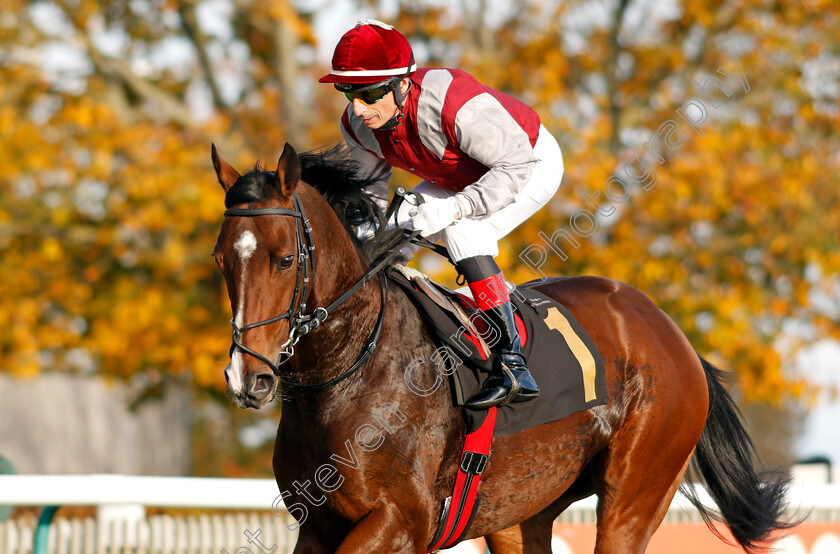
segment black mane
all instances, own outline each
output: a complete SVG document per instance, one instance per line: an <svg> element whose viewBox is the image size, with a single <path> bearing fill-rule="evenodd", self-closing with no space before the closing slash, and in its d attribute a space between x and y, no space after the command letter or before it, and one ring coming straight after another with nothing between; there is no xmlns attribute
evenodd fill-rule
<svg viewBox="0 0 840 554"><path fill-rule="evenodd" d="M386 230L383 224L385 219L384 214L381 209L362 189L374 182L359 175L358 165L349 158L345 145L339 145L329 149L306 152L299 155L301 166L301 179L317 190L337 214L345 229L354 240L358 241L353 228L362 225L373 225L378 230L373 237L360 242L361 249L372 260L388 250L403 234L399 229ZM258 161L252 170L241 176L233 187L228 190L225 197L225 204L227 208L240 204L249 204L266 198L275 178L273 171L267 171Z"/></svg>

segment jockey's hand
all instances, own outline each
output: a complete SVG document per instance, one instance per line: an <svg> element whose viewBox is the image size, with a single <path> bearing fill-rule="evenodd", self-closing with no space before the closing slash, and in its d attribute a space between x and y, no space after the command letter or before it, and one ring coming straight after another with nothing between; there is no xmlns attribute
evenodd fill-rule
<svg viewBox="0 0 840 554"><path fill-rule="evenodd" d="M462 215L469 215L458 200L457 194L450 197L441 199L430 199L410 211L411 221L415 230L421 231L421 237L427 237L436 233L446 228L462 217Z"/></svg>

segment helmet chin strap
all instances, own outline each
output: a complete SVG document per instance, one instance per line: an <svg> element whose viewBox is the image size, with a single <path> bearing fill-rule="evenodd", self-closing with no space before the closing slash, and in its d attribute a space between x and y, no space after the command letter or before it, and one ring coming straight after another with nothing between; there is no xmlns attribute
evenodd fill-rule
<svg viewBox="0 0 840 554"><path fill-rule="evenodd" d="M399 111L390 120L380 127L380 130L393 130L401 124L405 118L404 107L404 102L412 85L409 79L408 86L404 95L401 90L401 80L407 78L415 61L414 59L413 50L411 50L408 66L408 72L400 78L392 81L390 87L394 94L395 103Z"/></svg>
<svg viewBox="0 0 840 554"><path fill-rule="evenodd" d="M398 109L397 113L387 122L380 127L381 130L393 130L405 119L404 104L405 100L411 87L411 81L408 82L408 86L405 93L402 93L400 84L402 79L394 80L390 87L394 94L395 103Z"/></svg>

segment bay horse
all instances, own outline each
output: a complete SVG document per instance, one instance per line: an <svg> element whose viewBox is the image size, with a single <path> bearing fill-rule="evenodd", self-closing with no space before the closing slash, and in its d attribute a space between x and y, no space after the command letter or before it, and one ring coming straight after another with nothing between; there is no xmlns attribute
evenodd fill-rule
<svg viewBox="0 0 840 554"><path fill-rule="evenodd" d="M274 173L256 167L242 176L212 150L212 162L225 193L226 213L213 254L227 285L233 316L233 345L225 376L238 406L260 408L280 396L282 414L276 439L273 468L287 511L296 518L300 533L294 554L341 553L425 553L438 525L442 500L451 494L466 429L463 415L444 387L423 397L411 392L404 382L405 368L431 358L437 348L417 311L403 292L369 273L371 250L365 251L350 230L352 218L367 217L357 175L340 149L298 156L287 143ZM480 506L466 538L484 537L492 554L550 553L552 521L573 502L594 494L598 496L595 553L642 553L662 520L689 466L704 482L721 513L710 511L692 497L708 522L715 517L725 522L738 544L748 551L762 548L782 528L787 482L779 473L763 471L735 404L723 385L724 374L700 357L674 322L642 293L626 284L605 278L585 276L533 284L534 288L564 305L585 328L605 359L608 404L508 436L495 437L479 492ZM430 391L439 375L427 364L428 372L413 371L415 386Z"/></svg>

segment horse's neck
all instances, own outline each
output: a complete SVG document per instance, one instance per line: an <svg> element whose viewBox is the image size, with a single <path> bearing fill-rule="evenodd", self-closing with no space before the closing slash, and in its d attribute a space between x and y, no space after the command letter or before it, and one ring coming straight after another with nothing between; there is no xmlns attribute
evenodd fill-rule
<svg viewBox="0 0 840 554"><path fill-rule="evenodd" d="M445 376L438 374L434 361L435 346L417 310L402 290L391 285L381 333L374 354L351 376L326 390L317 392L295 389L284 390L279 451L311 458L311 463L322 463L334 452L346 458L350 455L345 445L374 428L388 438L384 450L407 452L419 448L414 442L416 433L402 433L399 429L434 429L437 437L458 435L463 425L459 411L452 409ZM334 310L319 328L302 338L290 363L300 382L308 384L323 383L338 376L351 367L365 348L380 312L381 302L379 281L374 278ZM304 191L300 196L312 221L317 260L308 311L327 306L353 286L365 273L366 267L337 217L318 194L314 199ZM408 386L406 378L407 371L423 391L439 390L433 394L419 394Z"/></svg>
<svg viewBox="0 0 840 554"><path fill-rule="evenodd" d="M326 391L316 393L288 390L283 400L282 439L291 452L300 450L344 453L343 446L346 440L352 441L359 429L366 425L385 430L389 449L403 444L392 433L408 424L420 429L424 424L445 435L458 432L463 423L458 410L452 410L445 376L437 372L434 360L435 347L417 310L401 289L391 285L383 330L374 355L355 374ZM349 367L361 351L371 329L370 324L354 331L349 309L347 314L324 325L311 338L318 340L306 344L295 356L303 374L309 378L313 371L318 371L320 382L338 375ZM374 317L378 314L379 301L366 305L359 301L360 310ZM407 372L419 391L412 390L407 381ZM346 344L346 348L334 356L340 344ZM435 379L441 379L436 390Z"/></svg>
<svg viewBox="0 0 840 554"><path fill-rule="evenodd" d="M364 417L389 402L401 411L422 413L435 409L442 415L449 412L449 394L420 395L410 390L405 381L406 371L416 371L415 379L425 381L422 388L431 390L436 374L432 357L435 347L416 308L402 291L392 285L389 289L389 296L382 329L374 355L353 375L324 392L313 392L291 389L286 391L283 409L287 423L297 421L320 427L326 435L333 435L337 426L343 429L341 419ZM353 365L365 347L377 320L381 305L380 287L377 277L373 279L334 310L320 328L301 339L291 363L295 372L303 383L322 383L338 376ZM312 198L304 191L301 195L307 214L311 218L316 247L317 261L308 311L327 306L353 286L365 273L366 267L359 257L354 244L333 212L316 191L309 189L317 198Z"/></svg>
<svg viewBox="0 0 840 554"><path fill-rule="evenodd" d="M304 383L323 382L335 377L352 365L364 347L378 317L381 301L378 279L374 278L332 311L320 328L303 338L298 346L293 365ZM310 220L315 244L315 270L311 283L312 288L307 300L307 311L312 311L319 307L326 307L351 288L364 276L366 269L352 240L333 211L319 193L308 186L298 191L307 216Z"/></svg>

